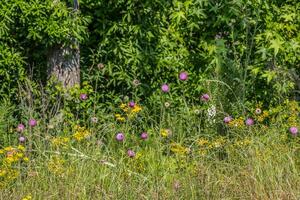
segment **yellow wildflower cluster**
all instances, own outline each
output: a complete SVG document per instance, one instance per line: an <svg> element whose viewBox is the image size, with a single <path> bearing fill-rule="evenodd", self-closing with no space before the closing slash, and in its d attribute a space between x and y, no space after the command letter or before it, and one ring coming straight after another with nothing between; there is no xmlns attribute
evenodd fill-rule
<svg viewBox="0 0 300 200"><path fill-rule="evenodd" d="M268 111L264 111L260 114L256 114L259 116L257 116L257 120L258 122L262 122L269 117L269 112Z"/></svg>
<svg viewBox="0 0 300 200"><path fill-rule="evenodd" d="M124 117L120 114L115 114L115 118L116 116L117 121L124 122L125 121L125 117Z"/></svg>
<svg viewBox="0 0 300 200"><path fill-rule="evenodd" d="M79 126L75 126L74 131L75 129L75 133L73 134L73 138L78 141L80 141L84 139L89 137L91 134L89 130L88 130L84 127Z"/></svg>
<svg viewBox="0 0 300 200"><path fill-rule="evenodd" d="M60 147L61 146L66 147L68 144L70 140L70 138L68 137L56 137L51 139L51 144L56 147Z"/></svg>
<svg viewBox="0 0 300 200"><path fill-rule="evenodd" d="M170 148L171 152L175 153L176 154L181 154L181 155L189 153L189 148L187 148L183 146L180 144L176 143L172 143Z"/></svg>
<svg viewBox="0 0 300 200"><path fill-rule="evenodd" d="M234 119L231 121L230 121L228 125L231 127L243 127L244 125L244 119L242 117L238 117L240 118Z"/></svg>
<svg viewBox="0 0 300 200"><path fill-rule="evenodd" d="M129 163L128 163L130 168L134 169L134 171L136 171L140 173L145 172L146 168L145 167L145 162L144 164L145 160L142 158L144 158L143 154L140 152L138 152L134 158L135 159L128 159Z"/></svg>
<svg viewBox="0 0 300 200"><path fill-rule="evenodd" d="M252 142L249 138L245 138L240 140L234 140L234 141L227 139L223 137L221 137L211 140L209 140L205 138L202 138L198 139L197 143L199 148L199 151L200 155L204 156L205 155L211 150L222 148L229 149L227 150L231 149L242 148L246 146L248 146L253 143Z"/></svg>
<svg viewBox="0 0 300 200"><path fill-rule="evenodd" d="M4 187L18 177L20 173L19 170L15 169L15 165L13 164L17 164L22 161L26 162L30 160L29 159L25 154L25 147L21 145L17 146L19 147L13 147L11 146L0 149L0 157L1 161L0 170L0 188Z"/></svg>
<svg viewBox="0 0 300 200"><path fill-rule="evenodd" d="M32 196L30 195L28 195L24 197L23 196L22 200L32 200Z"/></svg>
<svg viewBox="0 0 300 200"><path fill-rule="evenodd" d="M295 101L289 101L287 104L289 112L289 116L287 120L290 127L291 126L297 126L298 122L299 107L297 102Z"/></svg>
<svg viewBox="0 0 300 200"><path fill-rule="evenodd" d="M56 175L62 176L63 175L67 172L69 172L69 169L64 165L66 165L66 161L62 158L59 156L53 156L47 164L47 167L49 171L50 172Z"/></svg>
<svg viewBox="0 0 300 200"><path fill-rule="evenodd" d="M160 131L160 135L165 138L171 136L172 133L170 129L161 129Z"/></svg>
<svg viewBox="0 0 300 200"><path fill-rule="evenodd" d="M115 114L115 116L117 120L117 121L124 122L126 120L125 116L129 117L127 118L131 118L133 117L138 113L143 110L141 106L136 104L132 107L129 106L129 105L122 103L119 107L124 113L124 115L118 114L120 113Z"/></svg>
<svg viewBox="0 0 300 200"><path fill-rule="evenodd" d="M20 145L16 148L14 148L10 146L8 147L3 148L5 149L0 149L0 154L5 154L5 155L2 161L6 166L10 166L14 163L21 161L29 161L28 157L26 157L24 153L25 151L25 147L21 145Z"/></svg>

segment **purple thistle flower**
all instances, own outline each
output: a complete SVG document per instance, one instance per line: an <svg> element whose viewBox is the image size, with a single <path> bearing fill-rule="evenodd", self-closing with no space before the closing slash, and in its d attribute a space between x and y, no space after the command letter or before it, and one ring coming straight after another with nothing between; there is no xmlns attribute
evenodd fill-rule
<svg viewBox="0 0 300 200"><path fill-rule="evenodd" d="M297 136L298 130L298 128L293 126L294 127L290 127L289 129L290 133L294 136Z"/></svg>
<svg viewBox="0 0 300 200"><path fill-rule="evenodd" d="M140 136L142 140L146 140L148 138L148 134L145 132L143 132Z"/></svg>
<svg viewBox="0 0 300 200"><path fill-rule="evenodd" d="M129 107L133 108L135 106L135 102L134 101L130 101L132 102L129 102L128 106L129 104Z"/></svg>
<svg viewBox="0 0 300 200"><path fill-rule="evenodd" d="M25 127L21 122L17 127L17 132L23 132L25 128Z"/></svg>
<svg viewBox="0 0 300 200"><path fill-rule="evenodd" d="M179 75L179 79L183 81L187 80L188 76L187 72L181 72Z"/></svg>
<svg viewBox="0 0 300 200"><path fill-rule="evenodd" d="M201 100L207 102L210 98L211 97L207 94L203 94L201 97Z"/></svg>
<svg viewBox="0 0 300 200"><path fill-rule="evenodd" d="M227 124L231 122L232 118L231 116L226 116L223 121L225 121L223 122Z"/></svg>
<svg viewBox="0 0 300 200"><path fill-rule="evenodd" d="M30 119L28 122L29 126L34 127L37 125L37 121L34 119Z"/></svg>
<svg viewBox="0 0 300 200"><path fill-rule="evenodd" d="M124 134L122 133L118 133L116 136L116 140L119 141L123 141L124 139Z"/></svg>
<svg viewBox="0 0 300 200"><path fill-rule="evenodd" d="M169 92L169 88L170 89L168 85L167 84L164 84L161 86L161 90L166 93Z"/></svg>
<svg viewBox="0 0 300 200"><path fill-rule="evenodd" d="M24 141L25 143L26 139L24 136L20 136L18 140L19 140L19 142L23 143Z"/></svg>
<svg viewBox="0 0 300 200"><path fill-rule="evenodd" d="M135 152L131 150L128 150L127 153L128 156L132 158L133 157L135 157Z"/></svg>
<svg viewBox="0 0 300 200"><path fill-rule="evenodd" d="M245 123L247 126L251 126L254 125L254 120L252 118L248 118L245 122Z"/></svg>
<svg viewBox="0 0 300 200"><path fill-rule="evenodd" d="M88 97L87 94L83 93L81 94L80 95L80 99L84 101L85 99L86 101Z"/></svg>

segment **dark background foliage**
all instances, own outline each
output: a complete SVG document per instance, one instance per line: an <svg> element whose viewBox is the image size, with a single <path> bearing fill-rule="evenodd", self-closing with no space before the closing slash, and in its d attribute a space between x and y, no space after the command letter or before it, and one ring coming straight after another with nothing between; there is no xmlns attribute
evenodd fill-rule
<svg viewBox="0 0 300 200"><path fill-rule="evenodd" d="M225 105L229 105L234 102L261 101L267 104L279 102L288 95L293 98L298 89L299 60L300 50L299 44L300 4L297 0L284 1L236 0L227 1L217 0L213 1L205 0L172 1L148 0L138 1L84 0L80 1L80 13L75 13L72 7L72 1L46 0L47 1L33 0L26 1L18 0L2 0L0 7L0 83L1 97L14 99L20 85L26 78L38 83L46 84L47 70L47 54L52 47L58 44L69 44L74 37L80 42L81 50L81 64L82 80L87 81L96 89L99 101L103 103L126 96L132 98L146 100L152 104L159 94L159 90L162 83L170 83L172 94L170 98L175 99L184 93L188 101L197 101L202 92L215 93L215 99ZM180 71L188 71L189 79L184 88L178 83L178 75ZM137 88L134 83L137 79L140 84Z"/></svg>

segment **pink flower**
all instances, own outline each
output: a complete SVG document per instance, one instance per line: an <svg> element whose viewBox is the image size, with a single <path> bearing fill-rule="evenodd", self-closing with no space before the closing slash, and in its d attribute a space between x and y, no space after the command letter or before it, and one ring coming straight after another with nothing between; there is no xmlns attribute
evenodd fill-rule
<svg viewBox="0 0 300 200"><path fill-rule="evenodd" d="M296 127L290 127L289 132L290 130L290 132L293 136L297 136L298 130L298 128Z"/></svg>
<svg viewBox="0 0 300 200"><path fill-rule="evenodd" d="M131 150L128 150L127 153L128 156L132 158L133 157L135 157L135 152Z"/></svg>
<svg viewBox="0 0 300 200"><path fill-rule="evenodd" d="M143 132L140 136L142 140L146 140L148 138L148 134L145 132Z"/></svg>
<svg viewBox="0 0 300 200"><path fill-rule="evenodd" d="M168 85L167 84L164 84L161 86L161 90L166 93L169 92L169 88L170 89Z"/></svg>
<svg viewBox="0 0 300 200"><path fill-rule="evenodd" d="M21 122L17 127L17 132L23 132L25 128L25 127Z"/></svg>
<svg viewBox="0 0 300 200"><path fill-rule="evenodd" d="M135 106L135 102L131 101L132 102L129 102L128 106L129 104L129 107L133 108Z"/></svg>
<svg viewBox="0 0 300 200"><path fill-rule="evenodd" d="M248 118L245 122L245 123L247 126L251 126L254 125L254 120L252 118Z"/></svg>
<svg viewBox="0 0 300 200"><path fill-rule="evenodd" d="M20 141L18 142L22 142L20 143L25 142L26 138L24 136L20 136L18 140Z"/></svg>
<svg viewBox="0 0 300 200"><path fill-rule="evenodd" d="M183 81L187 80L188 76L187 72L181 72L179 75L179 79Z"/></svg>
<svg viewBox="0 0 300 200"><path fill-rule="evenodd" d="M124 139L124 134L122 133L118 133L116 136L116 140L119 141L123 141Z"/></svg>
<svg viewBox="0 0 300 200"><path fill-rule="evenodd" d="M225 121L223 122L227 124L231 122L232 118L231 116L226 116L228 117L225 117L223 121Z"/></svg>
<svg viewBox="0 0 300 200"><path fill-rule="evenodd" d="M210 98L211 97L207 94L203 94L201 97L201 100L207 102Z"/></svg>
<svg viewBox="0 0 300 200"><path fill-rule="evenodd" d="M85 99L86 101L88 97L87 94L83 93L81 94L80 95L80 99L84 101Z"/></svg>
<svg viewBox="0 0 300 200"><path fill-rule="evenodd" d="M37 121L34 119L30 119L28 123L30 125L28 126L35 127L37 125Z"/></svg>

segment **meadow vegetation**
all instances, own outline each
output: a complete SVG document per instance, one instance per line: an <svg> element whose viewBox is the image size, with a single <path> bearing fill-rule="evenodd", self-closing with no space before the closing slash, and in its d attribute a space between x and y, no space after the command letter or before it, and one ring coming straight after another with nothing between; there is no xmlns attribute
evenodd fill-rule
<svg viewBox="0 0 300 200"><path fill-rule="evenodd" d="M37 199L241 199L300 199L300 108L299 103L300 31L300 3L295 0L280 1L240 0L205 0L171 1L151 0L134 1L80 0L80 9L76 13L71 7L71 1L35 0L2 0L0 9L0 199L32 200ZM47 56L52 47L58 45L72 45L75 39L80 46L80 63L81 83L67 88L54 77L47 77Z"/></svg>

